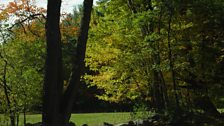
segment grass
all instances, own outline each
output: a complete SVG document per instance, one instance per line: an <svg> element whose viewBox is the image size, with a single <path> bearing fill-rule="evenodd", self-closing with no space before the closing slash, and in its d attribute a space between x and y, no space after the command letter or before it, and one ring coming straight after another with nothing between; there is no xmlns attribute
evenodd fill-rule
<svg viewBox="0 0 224 126"><path fill-rule="evenodd" d="M84 124L88 124L88 126L102 126L104 121L105 122L112 124L116 124L124 122L128 122L131 118L130 113L87 113L85 114L72 114L71 119L72 122L75 122L76 126L82 126ZM27 123L33 123L40 122L41 120L41 116L40 114L37 114L33 115L27 115ZM1 118L2 120L3 116L0 116L0 126L6 126L6 124L1 123ZM20 125L18 126L24 126L22 125L23 121L23 117L21 115L20 120Z"/></svg>
<svg viewBox="0 0 224 126"><path fill-rule="evenodd" d="M71 119L72 122L75 122L76 126L82 126L84 124L88 124L88 126L103 126L103 122L106 122L111 124L115 124L127 122L132 119L130 113L126 112L122 113L117 113L117 112L115 113L92 113L76 114L72 114ZM33 123L40 122L42 117L41 114L35 114L33 115L27 115L27 123ZM0 114L0 126L7 126L7 125L4 121L4 116ZM23 126L23 117L21 114L20 119L20 125L18 126ZM224 111L224 109L219 109L218 108L219 112L223 113Z"/></svg>
<svg viewBox="0 0 224 126"><path fill-rule="evenodd" d="M88 126L100 126L104 123L102 122L107 122L113 124L121 123L122 122L126 122L130 120L131 119L130 114L131 113L97 113L93 114L73 114L71 118L71 121L76 123L77 126L81 126L83 124L88 124Z"/></svg>

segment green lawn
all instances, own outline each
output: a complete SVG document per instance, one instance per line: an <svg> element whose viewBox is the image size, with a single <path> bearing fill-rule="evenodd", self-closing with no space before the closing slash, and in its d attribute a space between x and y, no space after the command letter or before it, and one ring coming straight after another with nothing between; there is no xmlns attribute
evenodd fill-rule
<svg viewBox="0 0 224 126"><path fill-rule="evenodd" d="M104 123L102 122L107 122L113 124L115 124L123 122L127 122L129 121L131 117L130 118L130 113L96 113L94 114L73 114L71 118L71 121L75 122L77 126L81 126L81 125L86 123L87 124L90 126L100 126Z"/></svg>
<svg viewBox="0 0 224 126"><path fill-rule="evenodd" d="M128 122L129 121L131 117L130 118L130 113L88 113L86 114L72 114L71 121L74 122L75 122L76 126L82 126L84 124L88 124L88 126L102 126L103 122L107 122L112 124L116 124L124 122ZM35 114L37 115L27 115L27 122L33 123L42 121L41 120L41 115L39 114ZM22 116L21 115L20 120L21 126L22 126L23 120ZM0 121L0 125L1 126L3 126L1 123ZM1 117L2 119L2 116Z"/></svg>

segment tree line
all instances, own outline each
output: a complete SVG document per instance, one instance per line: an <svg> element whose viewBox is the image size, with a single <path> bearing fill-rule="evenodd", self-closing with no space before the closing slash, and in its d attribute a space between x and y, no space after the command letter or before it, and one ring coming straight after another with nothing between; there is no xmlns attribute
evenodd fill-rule
<svg viewBox="0 0 224 126"><path fill-rule="evenodd" d="M162 1L144 0L134 1L130 0L124 1L119 0L113 1L102 0L94 10L87 50L86 63L93 72L84 76L90 86L94 86L103 91L96 95L100 99L115 102L124 102L133 101L145 104L159 112L172 110L178 113L181 110L192 111L199 108L209 114L215 115L219 114L216 108L222 106L223 88L223 77L221 74L223 70L223 19L221 15L223 14L223 2L219 0L213 1L207 1L203 0L195 1Z"/></svg>

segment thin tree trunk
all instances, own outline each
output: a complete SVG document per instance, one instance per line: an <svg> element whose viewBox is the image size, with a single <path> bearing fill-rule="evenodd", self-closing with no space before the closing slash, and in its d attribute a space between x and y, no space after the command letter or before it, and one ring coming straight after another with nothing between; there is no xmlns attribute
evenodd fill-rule
<svg viewBox="0 0 224 126"><path fill-rule="evenodd" d="M19 114L17 114L16 119L16 125L19 126Z"/></svg>
<svg viewBox="0 0 224 126"><path fill-rule="evenodd" d="M166 88L165 81L162 74L161 70L152 70L153 75L152 76L153 80L152 85L152 99L154 106L155 109L161 111L165 108L167 108L168 100L168 98ZM154 26L152 19L149 24L144 24L141 27L142 36L145 37L149 35L150 35L150 33L154 32ZM152 58L153 64L158 65L160 65L159 45L159 43L157 43L157 48L156 46L150 47L148 48L152 48L159 52L154 52L154 54L151 54ZM139 9L140 9L138 5L136 5L135 1L131 0L127 0L127 4L129 8L132 12L133 14L138 13ZM144 3L144 11L153 11L153 9L152 5L151 0L145 0ZM161 30L157 31L160 32L160 31ZM160 25L159 28L160 30ZM159 20L161 20L160 18ZM160 15L161 17L161 14Z"/></svg>
<svg viewBox="0 0 224 126"><path fill-rule="evenodd" d="M16 114L12 113L10 115L11 126L15 126L15 115Z"/></svg>
<svg viewBox="0 0 224 126"><path fill-rule="evenodd" d="M80 32L78 38L76 58L74 58L72 72L70 78L68 87L64 94L63 99L61 106L61 109L63 113L63 117L65 121L65 123L68 123L71 115L72 110L72 106L74 102L75 94L76 94L79 87L80 82L80 78L82 74L84 67L85 66L84 61L86 49L86 42L87 44L89 25L91 16L91 12L93 4L93 0L84 0L83 10L83 14L81 22Z"/></svg>
<svg viewBox="0 0 224 126"><path fill-rule="evenodd" d="M166 86L165 79L164 79L162 71L160 69L159 74L161 81L161 86L162 90L161 88L162 92L164 101L164 105L165 109L168 109L169 105L169 100L167 92L167 87Z"/></svg>
<svg viewBox="0 0 224 126"><path fill-rule="evenodd" d="M24 121L23 119L24 126L26 125L26 107L25 106L27 105L25 105L23 111L23 117Z"/></svg>
<svg viewBox="0 0 224 126"><path fill-rule="evenodd" d="M15 126L15 115L11 108L11 104L8 91L6 76L7 72L7 66L8 64L6 60L4 59L3 59L5 63L4 67L3 78L3 83L4 93L6 97L7 104L10 114L9 118L10 117L11 126ZM1 58L4 58L2 56L1 54Z"/></svg>
<svg viewBox="0 0 224 126"><path fill-rule="evenodd" d="M171 28L172 14L171 10L170 10L168 25L168 37L167 35L168 41L168 54L170 69L171 69L172 79L174 92L176 103L176 109L179 110L180 108L179 104L179 100L177 92L176 80L174 68L172 53L171 48Z"/></svg>
<svg viewBox="0 0 224 126"><path fill-rule="evenodd" d="M165 109L168 109L169 105L169 100L167 92L167 88L165 80L163 74L161 70L159 70L159 76L161 80L161 86L162 90L161 88L163 95ZM160 7L159 22L158 30L158 34L161 35L161 27L162 13L162 7ZM157 48L158 52L157 56L158 55L159 62L158 65L160 65L161 58L160 57L160 41L158 41Z"/></svg>

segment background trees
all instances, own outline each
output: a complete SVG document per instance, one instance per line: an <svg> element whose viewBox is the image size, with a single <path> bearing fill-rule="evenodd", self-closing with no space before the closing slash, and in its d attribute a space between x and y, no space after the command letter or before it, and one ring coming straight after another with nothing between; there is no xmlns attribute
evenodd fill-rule
<svg viewBox="0 0 224 126"><path fill-rule="evenodd" d="M13 88L18 89L18 91L14 93L19 96L24 103L24 112L30 102L26 99L34 97L37 98L43 95L39 95L44 92L43 118L44 123L51 125L63 125L68 123L72 109L74 94L75 86L78 85L81 72L84 66L83 61L85 54L85 44L87 40L88 32L88 23L90 20L90 15L93 2L88 0L84 2L83 9L83 21L81 25L81 30L77 42L77 48L73 39L78 35L79 22L78 15L82 10L74 15L78 18L72 18L75 20L70 20L71 16L65 16L61 24L60 19L60 1L58 1L57 7L58 13L55 13L55 3L49 2L48 13L47 18L44 17L45 10L38 8L34 5L30 4L31 1L23 1L23 0L16 2L11 2L6 8L2 9L2 21L7 21L7 17L13 16L13 12L18 19L14 25L2 27L2 35L4 42L2 45L1 60L3 65L2 88L4 86L6 99L8 100L7 104L9 112L12 116L10 116L11 120L11 125L15 125L15 114L21 111L12 109L19 100L13 96L14 94L9 87L8 80L12 78L11 70L16 70L16 77L11 79L14 83ZM74 69L65 72L74 71L71 78L72 82L66 83L68 78L63 76L62 67L62 57L61 44L64 45L65 53L71 51L81 55L71 55L64 58L67 67L72 64ZM43 65L43 60L45 57L44 29L45 19L47 19L46 24L47 34L47 50L46 55L47 59L45 67ZM46 67L46 71L44 91L41 90L43 72ZM10 76L8 73L9 59L12 66L11 67ZM19 83L30 87L20 87ZM6 48L13 52L12 53L4 51ZM63 43L61 41L60 29L63 35L62 38ZM69 44L73 44L72 47L65 48ZM38 93L38 97L35 96L34 90ZM69 63L71 57L73 58L72 63ZM78 67L79 72L76 71L77 65ZM29 59L30 63L25 64ZM20 49L23 53L18 53ZM35 86L32 91L30 88ZM39 20L30 20L35 18ZM14 67L14 61L17 62ZM16 103L11 102L14 99ZM37 83L40 85L32 85ZM69 31L67 27L71 28ZM71 84L74 86L70 88ZM33 54L29 53L30 50ZM21 95L25 95L22 98ZM32 94L32 97L28 96ZM66 58L69 59L67 62ZM54 96L57 94L58 97ZM61 29L58 27L61 26Z"/></svg>
<svg viewBox="0 0 224 126"><path fill-rule="evenodd" d="M116 102L138 99L147 103L150 107L154 107L158 110L165 110L170 107L186 109L193 107L199 107L205 111L209 110L202 104L207 104L205 98L214 98L214 94L221 96L214 91L215 85L223 86L223 79L219 78L219 73L222 66L218 60L220 58L223 46L222 41L223 37L222 28L221 7L224 2L218 1L185 1L179 2L175 1L171 2L165 1L130 1L132 0L122 1L99 1L98 5L95 9L94 17L91 24L92 27L87 51L86 63L94 73L85 76L90 86L97 86L102 92L97 96L101 99ZM216 101L216 98L208 101ZM203 103L198 103L199 100Z"/></svg>
<svg viewBox="0 0 224 126"><path fill-rule="evenodd" d="M25 116L27 111L40 107L41 101L41 95L42 91L40 87L41 87L43 80L43 65L44 61L43 59L45 51L42 49L44 48L43 33L37 34L33 31L41 31L41 28L37 26L44 26L40 22L42 19L41 14L45 12L41 9L31 5L29 7L29 1L19 1L17 2L12 2L1 11L1 15L5 15L5 17L1 18L1 51L0 49L1 59L0 63L1 65L1 90L1 110L7 115L9 115L11 122L12 126L18 124L19 119L18 117L20 112L24 113L24 124L26 123ZM16 22L12 25L7 22L10 17L18 18ZM40 18L39 21L35 20L31 21L31 20L36 18Z"/></svg>
<svg viewBox="0 0 224 126"><path fill-rule="evenodd" d="M199 109L203 111L207 114L215 116L219 115L216 107L223 107L223 55L223 12L223 0L171 1L139 0L135 1L131 0L99 0L94 8L90 25L89 37L87 45L86 45L91 6L92 1L86 0L83 7L81 6L75 10L73 14L64 15L60 15L60 1L58 1L57 8L57 15L54 11L56 6L54 2L50 3L48 12L48 16L53 16L51 21L51 17L47 17L48 21L46 23L45 10L32 5L30 1L21 0L20 2L13 2L4 8L2 7L0 16L1 26L1 37L0 68L1 72L0 81L1 100L2 110L11 115L12 123L18 112L39 107L33 105L37 103L40 105L41 92L45 92L44 113L52 114L51 119L44 118L48 121L63 117L67 121L60 120L53 125L68 122L72 108L74 99L78 97L77 92L84 92L80 87L89 87L91 93L85 90L91 96L95 95L98 99L113 103L121 104L126 103L130 105L136 104L145 104L149 109L153 109L161 113L168 111L170 113L175 112L186 111L191 112ZM55 60L48 59L46 63L47 72L45 78L45 86L44 91L40 88L43 82L44 62L45 57L55 57ZM48 30L46 35L49 37L47 46L48 52L45 52L45 31L44 26L45 22ZM14 16L18 18L14 25L7 25L8 18ZM82 23L79 23L82 17L83 15ZM87 52L85 57L85 48Z"/></svg>

